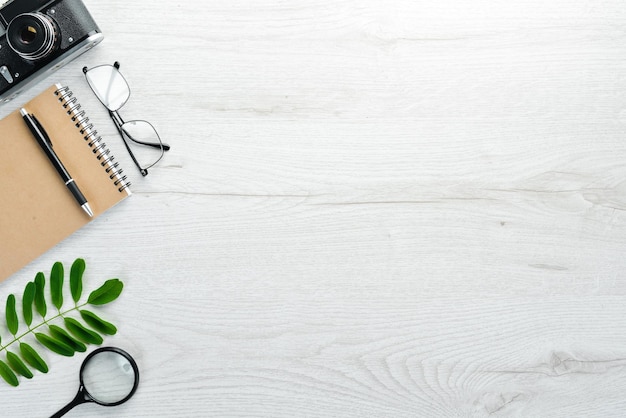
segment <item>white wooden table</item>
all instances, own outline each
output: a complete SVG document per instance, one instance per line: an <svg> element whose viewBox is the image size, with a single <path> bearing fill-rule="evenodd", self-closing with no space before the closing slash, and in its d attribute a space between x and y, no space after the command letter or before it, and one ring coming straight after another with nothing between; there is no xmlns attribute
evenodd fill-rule
<svg viewBox="0 0 626 418"><path fill-rule="evenodd" d="M141 369L141 386L132 401L113 409L83 404L67 417L479 417L619 417L626 411L626 7L618 0L404 1L172 1L85 1L107 38L103 43L0 110L0 118L56 81L72 86L132 180L134 196L66 240L0 285L0 302L58 259L68 265L78 256L87 260L86 288L116 276L126 283L121 298L98 312L120 327L104 344L122 347L135 356ZM135 170L110 119L88 88L80 68L117 61L132 88L132 98L120 113L128 119L143 118L153 122L172 149L145 179ZM52 370L14 388L0 383L1 417L49 416L74 396L82 354L67 358L45 353Z"/></svg>

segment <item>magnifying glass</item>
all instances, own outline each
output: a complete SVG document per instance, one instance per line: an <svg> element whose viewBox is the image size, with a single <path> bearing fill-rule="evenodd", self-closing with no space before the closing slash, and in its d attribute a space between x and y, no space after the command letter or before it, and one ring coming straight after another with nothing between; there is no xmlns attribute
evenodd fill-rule
<svg viewBox="0 0 626 418"><path fill-rule="evenodd" d="M133 358L122 349L114 347L103 347L95 350L88 355L83 362L79 373L80 384L78 392L75 398L50 418L61 417L76 406L85 403L92 402L104 406L115 406L123 403L130 399L137 389L139 382L139 373L137 365Z"/></svg>

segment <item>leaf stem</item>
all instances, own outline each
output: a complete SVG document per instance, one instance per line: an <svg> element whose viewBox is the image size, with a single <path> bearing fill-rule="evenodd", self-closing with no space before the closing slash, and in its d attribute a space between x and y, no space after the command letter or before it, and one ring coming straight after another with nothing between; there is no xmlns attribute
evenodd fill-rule
<svg viewBox="0 0 626 418"><path fill-rule="evenodd" d="M34 327L29 327L28 331L25 332L18 336L14 335L14 339L5 345L0 347L0 352L7 349L8 347L17 342L22 338L31 333L32 333L39 328L45 325L49 325L50 322L74 311L76 311L85 306L88 305L88 301L80 305L76 304L74 307L63 312L59 309L58 311L59 313L51 318L47 319L44 317L42 317L42 322Z"/></svg>

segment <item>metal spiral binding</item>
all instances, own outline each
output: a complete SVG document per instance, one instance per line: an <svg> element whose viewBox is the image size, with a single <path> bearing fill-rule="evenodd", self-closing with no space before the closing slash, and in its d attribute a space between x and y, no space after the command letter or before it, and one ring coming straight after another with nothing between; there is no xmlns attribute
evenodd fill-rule
<svg viewBox="0 0 626 418"><path fill-rule="evenodd" d="M117 188L119 192L122 192L130 186L127 176L123 175L123 170L108 149L102 138L95 129L93 123L89 123L89 119L71 90L67 87L61 87L55 91L59 101L63 106L73 122L96 157Z"/></svg>

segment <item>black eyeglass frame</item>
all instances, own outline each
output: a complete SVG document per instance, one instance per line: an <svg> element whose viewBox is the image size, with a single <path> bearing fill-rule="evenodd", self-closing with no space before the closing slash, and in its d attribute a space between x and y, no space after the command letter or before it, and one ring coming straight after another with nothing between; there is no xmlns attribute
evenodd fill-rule
<svg viewBox="0 0 626 418"><path fill-rule="evenodd" d="M117 60L112 66L117 70L119 74L126 84L128 91L128 97L116 110L112 110L104 103L102 101L87 79L88 84L98 99L108 111L110 116L114 123L133 162L139 170L143 177L148 174L148 169L152 167L162 159L164 152L170 150L170 146L167 144L161 141L159 134L152 124L145 120L134 120L138 122L143 122L149 125L153 130L159 140L159 143L141 141L132 137L129 133L124 130L123 126L126 122L123 120L118 111L120 109L127 103L131 93L130 86L123 75L119 72L120 64ZM140 164L131 149L127 139L132 141L137 144L151 147L161 149L161 156L153 163L145 167ZM111 66L110 64L104 64L95 67L89 68L85 66L82 70L85 75L91 70L102 67Z"/></svg>

